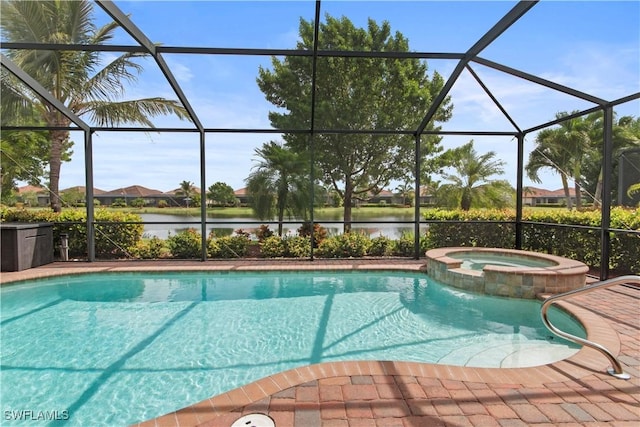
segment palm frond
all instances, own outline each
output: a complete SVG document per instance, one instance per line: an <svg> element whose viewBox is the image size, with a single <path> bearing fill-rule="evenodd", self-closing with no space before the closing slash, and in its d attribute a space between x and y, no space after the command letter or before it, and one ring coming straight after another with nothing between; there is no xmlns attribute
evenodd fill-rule
<svg viewBox="0 0 640 427"><path fill-rule="evenodd" d="M163 115L174 114L181 119L189 119L187 112L178 102L157 97L155 98L149 98L116 102L90 101L79 106L79 113L84 114L88 114L93 122L100 126L109 127L122 124L138 124L150 127L154 127L153 122L148 118Z"/></svg>
<svg viewBox="0 0 640 427"><path fill-rule="evenodd" d="M0 114L2 125L16 125L28 123L32 123L37 117L34 107L38 104L34 104L35 95L14 77L4 70L3 70L0 76Z"/></svg>
<svg viewBox="0 0 640 427"><path fill-rule="evenodd" d="M82 89L79 93L86 99L106 101L113 101L117 97L122 95L125 89L124 82L135 82L139 73L143 70L141 65L133 61L132 58L143 56L145 54L137 53L125 53L113 60L93 76L83 82Z"/></svg>
<svg viewBox="0 0 640 427"><path fill-rule="evenodd" d="M636 193L640 193L640 182L629 186L629 188L627 190L627 194L629 197L633 197L635 194Z"/></svg>

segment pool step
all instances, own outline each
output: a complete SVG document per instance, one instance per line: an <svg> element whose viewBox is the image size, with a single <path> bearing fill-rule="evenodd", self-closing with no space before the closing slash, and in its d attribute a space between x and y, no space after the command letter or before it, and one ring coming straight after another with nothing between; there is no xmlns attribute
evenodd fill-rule
<svg viewBox="0 0 640 427"><path fill-rule="evenodd" d="M516 343L507 342L497 339L495 343L486 342L468 345L453 351L440 359L437 363L461 366L506 368L539 366L567 358L576 353L578 349L559 344L551 344L543 340L534 340Z"/></svg>

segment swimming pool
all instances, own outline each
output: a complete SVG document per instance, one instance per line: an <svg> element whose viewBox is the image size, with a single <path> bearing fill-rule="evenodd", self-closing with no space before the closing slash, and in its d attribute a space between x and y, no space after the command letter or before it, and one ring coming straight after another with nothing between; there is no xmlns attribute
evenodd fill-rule
<svg viewBox="0 0 640 427"><path fill-rule="evenodd" d="M8 411L35 411L27 425L125 425L164 414L274 373L302 365L339 360L401 360L473 366L532 366L551 362L574 354L578 348L559 339L550 340L539 316L540 302L475 295L442 285L421 273L379 272L320 272L200 273L119 273L60 277L2 287L0 378L3 415ZM569 316L559 311L552 312L552 323L579 336L586 336L579 325ZM32 421L39 414L56 420Z"/></svg>

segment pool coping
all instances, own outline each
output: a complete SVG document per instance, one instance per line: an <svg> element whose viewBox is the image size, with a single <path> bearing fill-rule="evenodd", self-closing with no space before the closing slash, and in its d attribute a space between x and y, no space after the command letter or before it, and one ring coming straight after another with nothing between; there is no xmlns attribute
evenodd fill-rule
<svg viewBox="0 0 640 427"><path fill-rule="evenodd" d="M289 388L298 386L313 381L349 376L409 376L445 380L500 384L523 384L530 386L578 380L591 375L605 373L609 363L603 355L590 348L584 347L567 359L541 366L518 368L480 368L413 362L385 361L356 361L330 362L300 367L278 373L204 400L176 411L134 425L143 427L160 426L189 426L203 424ZM105 272L159 272L200 271L207 272L242 271L351 270L406 271L413 272L426 271L425 260L352 260L333 262L257 262L253 261L221 262L183 262L175 263L139 262L56 263L20 272L1 273L0 280L2 286L27 280L66 275ZM584 326L588 339L606 347L616 356L620 353L621 342L617 332L596 313L567 301L561 301L557 305L574 317Z"/></svg>

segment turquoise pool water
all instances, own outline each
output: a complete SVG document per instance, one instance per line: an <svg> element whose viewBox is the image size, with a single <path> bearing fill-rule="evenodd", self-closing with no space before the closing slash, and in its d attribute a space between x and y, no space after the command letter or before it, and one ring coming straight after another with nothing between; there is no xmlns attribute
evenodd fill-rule
<svg viewBox="0 0 640 427"><path fill-rule="evenodd" d="M557 264L553 262L545 259L530 257L493 254L479 251L477 252L465 252L448 254L449 257L462 260L461 268L473 270L483 270L486 265L491 265L509 267L550 267Z"/></svg>
<svg viewBox="0 0 640 427"><path fill-rule="evenodd" d="M552 340L540 320L538 301L496 298L462 292L440 284L419 273L371 272L263 272L259 273L195 273L95 274L54 278L1 287L1 318L0 385L3 425L32 425L97 426L126 425L164 414L279 371L303 365L329 361L371 359L417 361L475 366L524 366L548 363L574 353L578 349L558 338ZM583 337L582 328L566 314L553 310L550 320L563 329Z"/></svg>

